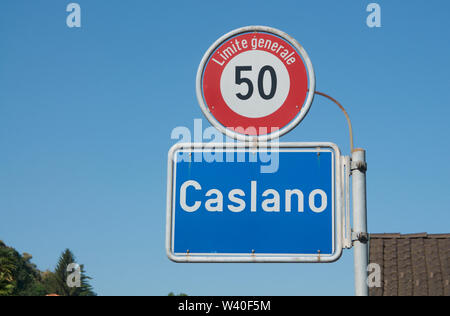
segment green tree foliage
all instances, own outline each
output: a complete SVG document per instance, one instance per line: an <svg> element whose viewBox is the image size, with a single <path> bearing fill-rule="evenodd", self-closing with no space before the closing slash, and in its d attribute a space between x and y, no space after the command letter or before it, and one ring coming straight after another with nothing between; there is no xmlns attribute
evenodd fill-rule
<svg viewBox="0 0 450 316"><path fill-rule="evenodd" d="M14 292L15 284L14 278L13 276L15 268L13 261L10 258L1 256L2 249L0 249L0 296L5 296L10 295Z"/></svg>
<svg viewBox="0 0 450 316"><path fill-rule="evenodd" d="M0 295L3 296L9 295L22 296L37 296L46 294L41 283L41 274L34 264L31 263L32 256L28 254L21 255L14 249L6 246L3 242L0 241Z"/></svg>
<svg viewBox="0 0 450 316"><path fill-rule="evenodd" d="M71 264L76 264L76 259L72 252L67 248L61 255L60 257L54 273L49 273L45 276L44 281L46 289L49 293L57 294L63 296L95 296L92 286L88 283L91 278L86 275L83 265L79 265L80 279L80 287L70 287L67 281L70 278L75 278L76 269L71 270L69 269Z"/></svg>
<svg viewBox="0 0 450 316"><path fill-rule="evenodd" d="M170 297L178 296L181 297L187 297L188 295L184 293L179 293L181 294L176 295L172 292L171 292L167 295Z"/></svg>
<svg viewBox="0 0 450 316"><path fill-rule="evenodd" d="M67 249L62 254L56 267L55 272L48 271L42 272L31 262L32 256L26 253L20 255L15 249L8 247L0 240L0 296L43 296L49 294L57 294L63 296L94 296L95 294L92 287L89 283L90 278L85 273L83 265L80 265L80 287L70 287L67 282L67 278L75 271L67 271L68 266L73 263L76 264L75 257L71 251Z"/></svg>

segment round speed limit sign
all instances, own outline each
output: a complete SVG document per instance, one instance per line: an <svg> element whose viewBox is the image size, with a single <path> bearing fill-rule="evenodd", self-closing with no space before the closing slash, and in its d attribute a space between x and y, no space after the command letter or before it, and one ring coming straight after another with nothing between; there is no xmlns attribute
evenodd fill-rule
<svg viewBox="0 0 450 316"><path fill-rule="evenodd" d="M206 53L200 65L197 76L197 96L203 112L212 125L228 136L241 140L257 139L262 141L269 140L282 136L297 126L306 115L313 100L315 88L315 76L311 62L306 52L297 41L281 31L272 28L259 26L251 26L238 29L227 34L214 43Z"/></svg>

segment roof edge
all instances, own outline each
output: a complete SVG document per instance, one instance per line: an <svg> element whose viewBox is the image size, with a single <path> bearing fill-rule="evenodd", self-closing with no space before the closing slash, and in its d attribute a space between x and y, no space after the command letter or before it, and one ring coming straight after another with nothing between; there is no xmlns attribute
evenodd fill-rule
<svg viewBox="0 0 450 316"><path fill-rule="evenodd" d="M391 233L379 233L375 234L370 234L370 238L373 239L417 239L421 238L436 239L450 239L450 233L444 234L439 234L417 233L409 234Z"/></svg>

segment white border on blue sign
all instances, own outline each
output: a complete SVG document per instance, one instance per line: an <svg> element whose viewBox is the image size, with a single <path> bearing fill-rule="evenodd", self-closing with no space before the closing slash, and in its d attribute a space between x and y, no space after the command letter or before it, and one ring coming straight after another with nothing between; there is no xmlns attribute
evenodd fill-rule
<svg viewBox="0 0 450 316"><path fill-rule="evenodd" d="M334 143L279 143L276 149L284 149L305 150L317 152L332 151L334 160L333 173L334 180L332 184L333 186L332 210L333 218L333 253L328 255L324 254L256 254L186 254L174 253L174 228L175 184L174 182L176 158L176 153L182 150L199 151L210 149L218 150L255 150L254 148L243 143L239 143L235 144L231 143L184 143L180 143L175 145L170 149L168 157L167 205L166 224L166 252L169 259L175 262L182 263L328 263L337 261L342 256L343 246L343 196L343 188L341 168L341 154L339 148ZM271 144L265 143L257 145L261 148L272 148Z"/></svg>

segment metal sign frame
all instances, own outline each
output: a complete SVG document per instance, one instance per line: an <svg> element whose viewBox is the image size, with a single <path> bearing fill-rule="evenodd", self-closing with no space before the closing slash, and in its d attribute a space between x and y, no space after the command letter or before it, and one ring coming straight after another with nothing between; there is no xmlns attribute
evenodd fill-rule
<svg viewBox="0 0 450 316"><path fill-rule="evenodd" d="M257 141L264 142L279 138L294 129L305 117L308 113L314 99L316 82L314 69L311 61L305 49L293 38L287 34L277 29L265 26L247 26L231 31L220 38L208 49L200 63L197 74L196 83L196 93L199 104L203 113L210 123L221 132L231 138L243 141ZM263 32L273 34L280 37L292 45L298 52L302 58L307 69L309 82L309 89L305 103L299 113L290 123L279 130L269 134L252 136L238 133L224 126L213 116L205 102L202 90L203 73L210 57L222 43L233 37L243 33L249 32Z"/></svg>
<svg viewBox="0 0 450 316"><path fill-rule="evenodd" d="M334 199L333 203L334 209L334 223L333 227L334 233L334 253L331 255L321 255L320 253L312 255L248 254L233 255L207 254L175 254L173 250L173 233L174 219L173 215L175 202L174 188L175 188L174 174L175 170L175 154L181 150L207 150L228 149L239 150L237 149L256 150L258 149L245 143L180 143L173 146L170 150L168 156L168 171L166 211L166 253L169 259L175 262L182 263L328 263L337 261L342 256L343 248L343 210L344 202L342 166L341 154L339 148L334 143L302 143L297 142L293 143L268 143L258 144L258 148L272 149L325 149L332 150L334 154Z"/></svg>

